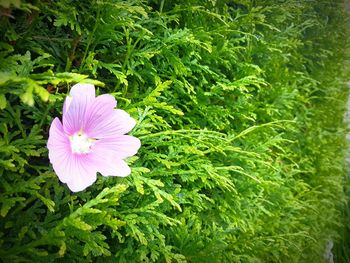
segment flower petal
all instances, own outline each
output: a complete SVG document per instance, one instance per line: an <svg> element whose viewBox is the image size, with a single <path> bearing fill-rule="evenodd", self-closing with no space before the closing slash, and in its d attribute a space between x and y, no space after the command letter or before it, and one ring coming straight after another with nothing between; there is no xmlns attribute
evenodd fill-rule
<svg viewBox="0 0 350 263"><path fill-rule="evenodd" d="M91 131L102 122L112 114L113 114L115 108L117 103L114 97L110 95L106 94L96 97L89 107L89 109L87 112L85 117L86 123L84 130L87 134L90 134L90 130Z"/></svg>
<svg viewBox="0 0 350 263"><path fill-rule="evenodd" d="M87 187L94 183L96 179L96 169L92 165L93 161L91 160L89 155L76 155L72 153L68 136L64 132L63 127L59 119L55 118L51 125L49 133L49 137L47 145L49 152L49 158L54 170L58 177L61 182L66 183L71 190L75 192L83 190Z"/></svg>
<svg viewBox="0 0 350 263"><path fill-rule="evenodd" d="M64 130L67 134L71 135L80 130L84 128L86 122L85 115L89 108L89 105L94 101L95 97L95 89L93 85L89 84L77 84L72 87L70 92L71 98L67 97L64 104L63 119L63 126Z"/></svg>
<svg viewBox="0 0 350 263"><path fill-rule="evenodd" d="M130 168L124 160L115 160L111 162L103 162L102 158L100 161L102 161L100 166L99 167L98 172L99 172L104 176L112 176L125 177L131 174L131 170Z"/></svg>
<svg viewBox="0 0 350 263"><path fill-rule="evenodd" d="M136 121L125 111L119 109L115 109L112 113L104 117L94 121L94 126L89 127L89 133L88 131L89 136L97 139L106 138L114 138L119 136L117 135L122 135L128 132L136 125Z"/></svg>
<svg viewBox="0 0 350 263"><path fill-rule="evenodd" d="M96 169L99 172L104 176L118 176L123 177L128 176L131 172L131 170L127 164L119 157L123 156L123 153L120 153L111 148L109 142L94 144L93 150L90 154Z"/></svg>
<svg viewBox="0 0 350 263"><path fill-rule="evenodd" d="M92 159L91 161L88 155L73 155L73 156L67 164L67 165L64 169L71 179L71 180L67 182L67 186L69 187L71 191L76 192L81 191L93 184L96 180L96 171L93 165Z"/></svg>
<svg viewBox="0 0 350 263"><path fill-rule="evenodd" d="M52 123L49 132L49 136L47 145L49 152L49 159L52 164L55 171L61 170L60 167L65 165L71 157L71 152L70 143L68 138L64 132L62 125L59 119L55 118ZM66 177L66 174L62 173L58 174L60 181L67 182L70 178Z"/></svg>
<svg viewBox="0 0 350 263"><path fill-rule="evenodd" d="M79 98L83 96L88 97L92 100L94 97L95 99L95 88L93 84L79 83L77 84L76 84L71 87L70 94L73 97L77 97Z"/></svg>
<svg viewBox="0 0 350 263"><path fill-rule="evenodd" d="M104 169L100 169L99 172L104 176L112 176L125 177L131 174L131 170L130 168L124 160L115 160L114 162L107 166L107 165L102 168Z"/></svg>
<svg viewBox="0 0 350 263"><path fill-rule="evenodd" d="M112 156L113 159L124 159L124 158L132 156L136 154L141 145L141 143L139 139L135 137L127 135L122 135L117 137L111 138L106 138L98 140L96 142L92 147L92 151L100 153L104 153Z"/></svg>
<svg viewBox="0 0 350 263"><path fill-rule="evenodd" d="M72 101L72 97L71 96L67 96L64 102L63 107L63 114L65 114L69 108L70 105Z"/></svg>

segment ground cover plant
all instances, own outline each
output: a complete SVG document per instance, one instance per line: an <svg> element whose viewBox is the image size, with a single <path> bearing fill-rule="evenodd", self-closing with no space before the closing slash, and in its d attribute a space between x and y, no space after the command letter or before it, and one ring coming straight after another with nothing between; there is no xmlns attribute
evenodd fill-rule
<svg viewBox="0 0 350 263"><path fill-rule="evenodd" d="M348 183L344 164L346 127L343 118L348 90L345 84L348 71L345 62L347 58L348 26L341 0L304 1L286 0L189 1L141 0L128 1L110 0L74 1L70 0L46 1L1 0L0 5L0 258L3 262L271 262L323 262L330 255L324 255L327 243L335 242L334 255L337 262L349 262L346 217ZM83 191L74 193L58 179L48 159L47 140L51 123L55 117L61 118L63 101L75 83L95 84L97 95L109 94L115 97L119 107L129 113L138 123L129 134L140 139L141 145L137 155L126 159L133 172L127 177L98 177L95 183Z"/></svg>

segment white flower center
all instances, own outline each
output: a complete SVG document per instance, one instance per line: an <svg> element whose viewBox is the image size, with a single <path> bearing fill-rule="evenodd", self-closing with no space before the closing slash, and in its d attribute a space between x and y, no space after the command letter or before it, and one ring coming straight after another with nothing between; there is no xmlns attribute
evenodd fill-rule
<svg viewBox="0 0 350 263"><path fill-rule="evenodd" d="M80 131L69 137L71 146L72 153L81 154L86 154L90 152L91 152L91 147L95 142L96 140L92 138L90 138L85 134L81 131Z"/></svg>

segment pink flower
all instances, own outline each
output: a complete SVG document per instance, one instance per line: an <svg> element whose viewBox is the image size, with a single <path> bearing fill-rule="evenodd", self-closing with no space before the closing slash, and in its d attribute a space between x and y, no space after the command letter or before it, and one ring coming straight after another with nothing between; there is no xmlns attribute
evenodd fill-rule
<svg viewBox="0 0 350 263"><path fill-rule="evenodd" d="M71 89L70 96L66 97L63 108L63 126L60 120L56 117L51 124L47 146L49 151L49 158L60 181L67 184L70 189L74 192L82 191L96 181L96 173L99 172L104 176L118 176L123 177L128 176L131 172L130 168L123 159L135 155L140 147L141 143L137 138L125 134L131 130L136 124L135 120L126 112L119 109L115 109L117 102L113 96L106 94L95 97L95 89L93 85L89 84L76 84Z"/></svg>

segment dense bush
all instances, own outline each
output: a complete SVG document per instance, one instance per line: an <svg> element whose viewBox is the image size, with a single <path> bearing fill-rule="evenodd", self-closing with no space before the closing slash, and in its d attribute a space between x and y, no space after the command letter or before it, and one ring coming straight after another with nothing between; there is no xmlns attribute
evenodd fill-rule
<svg viewBox="0 0 350 263"><path fill-rule="evenodd" d="M322 262L327 241L332 240L343 245L337 247L337 260L346 260L346 241L342 236L346 195L346 184L344 160L346 127L343 121L347 91L346 84L346 52L349 30L340 0L300 1L246 0L130 1L108 0L78 1L68 0L4 1L0 2L0 190L0 257L3 262L101 262L105 260L112 262ZM133 173L127 178L99 177L96 183L83 192L73 193L59 181L48 161L46 145L49 126L54 117L61 116L63 100L72 85L79 82L92 83L99 87L99 93L109 93L116 97L119 107L130 113L138 122L132 133L143 142L138 156L128 159Z"/></svg>

